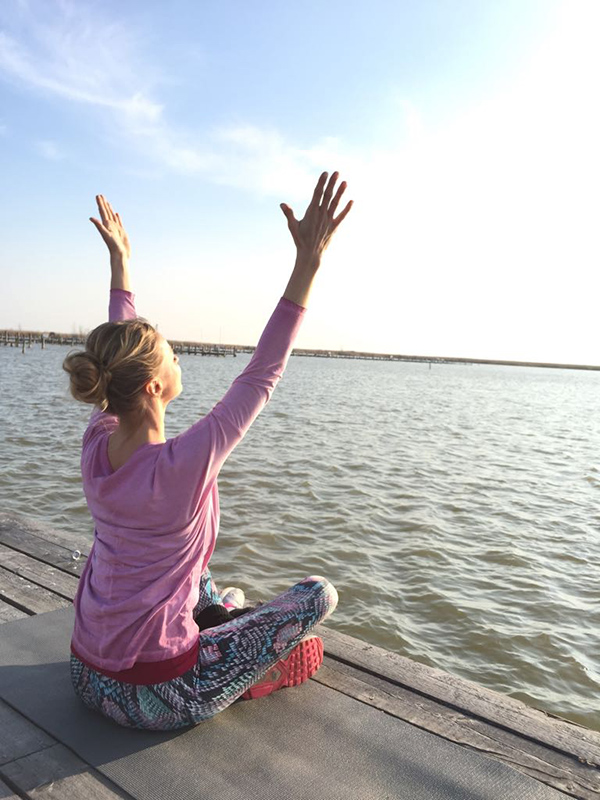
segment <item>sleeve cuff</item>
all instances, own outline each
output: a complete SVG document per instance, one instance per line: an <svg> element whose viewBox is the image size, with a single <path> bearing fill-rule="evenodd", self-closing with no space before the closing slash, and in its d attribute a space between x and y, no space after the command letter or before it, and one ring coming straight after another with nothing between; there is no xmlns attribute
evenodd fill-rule
<svg viewBox="0 0 600 800"><path fill-rule="evenodd" d="M304 314L307 310L307 308L296 303L282 296L280 299L279 303L281 306L289 308L290 310L294 310L298 313Z"/></svg>

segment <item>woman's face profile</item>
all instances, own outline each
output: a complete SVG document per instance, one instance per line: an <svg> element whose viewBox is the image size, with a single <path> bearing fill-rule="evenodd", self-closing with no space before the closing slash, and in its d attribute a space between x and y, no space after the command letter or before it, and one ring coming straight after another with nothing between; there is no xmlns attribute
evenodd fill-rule
<svg viewBox="0 0 600 800"><path fill-rule="evenodd" d="M160 372L158 376L163 384L163 399L168 402L178 396L182 391L182 371L179 362L179 358L174 352L171 346L167 340L159 334L163 351L163 360Z"/></svg>

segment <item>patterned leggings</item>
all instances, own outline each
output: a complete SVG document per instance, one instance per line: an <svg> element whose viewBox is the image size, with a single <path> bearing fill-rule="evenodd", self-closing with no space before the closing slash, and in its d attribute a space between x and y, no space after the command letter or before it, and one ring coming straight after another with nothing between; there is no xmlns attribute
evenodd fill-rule
<svg viewBox="0 0 600 800"><path fill-rule="evenodd" d="M198 661L194 667L179 677L158 684L138 685L124 683L108 677L88 667L72 654L70 665L72 682L76 693L87 707L100 713L125 727L156 730L170 730L194 725L215 715L235 701L279 660L284 657L319 623L334 611L338 598L336 590L324 577L312 576L301 581L274 599L228 622L200 632ZM194 610L194 616L209 605L221 602L208 568L201 578L199 602Z"/></svg>

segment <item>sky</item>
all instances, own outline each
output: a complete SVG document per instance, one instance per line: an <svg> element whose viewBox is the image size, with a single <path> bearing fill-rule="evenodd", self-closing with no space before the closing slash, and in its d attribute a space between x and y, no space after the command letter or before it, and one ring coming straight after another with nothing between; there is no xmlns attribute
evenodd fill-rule
<svg viewBox="0 0 600 800"><path fill-rule="evenodd" d="M600 365L598 306L600 295L600 103L600 1L588 0L308 0L301 3L183 0L0 0L0 328L85 333L106 320L110 274L107 249L89 217L98 215L94 196L102 193L120 214L132 244L131 275L137 310L169 339L254 344L285 287L294 262L294 246L279 204L286 201L301 218L320 172L338 170L355 205L334 236L317 275L297 347Z"/></svg>

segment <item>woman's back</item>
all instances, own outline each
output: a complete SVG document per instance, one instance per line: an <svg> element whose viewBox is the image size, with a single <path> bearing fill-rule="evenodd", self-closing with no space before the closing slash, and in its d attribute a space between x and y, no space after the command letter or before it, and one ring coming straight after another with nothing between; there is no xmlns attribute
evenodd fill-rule
<svg viewBox="0 0 600 800"><path fill-rule="evenodd" d="M197 587L214 549L219 523L218 473L229 452L242 439L248 427L270 397L283 372L305 309L282 298L270 319L250 361L219 403L206 415L181 434L165 441L119 440L119 417L97 409L92 415L82 441L82 480L87 503L96 525L94 545L75 598L76 615L73 644L79 654L97 667L117 672L131 668L134 663L156 661L178 657L189 650L199 636L192 613L197 601ZM111 290L110 320L120 320L136 317L132 292Z"/></svg>
<svg viewBox="0 0 600 800"><path fill-rule="evenodd" d="M118 438L118 431L116 431L108 437L107 452L108 461L113 471L116 471L126 464L139 448L148 443L146 440L142 442L138 441L121 442Z"/></svg>

